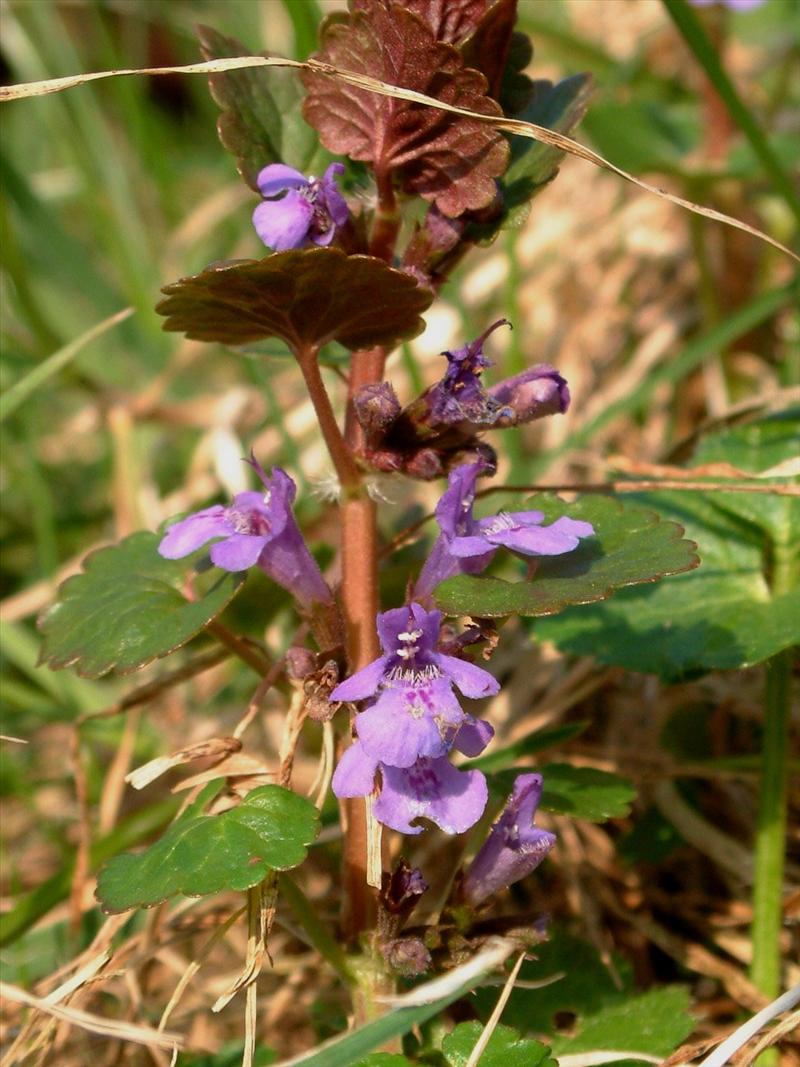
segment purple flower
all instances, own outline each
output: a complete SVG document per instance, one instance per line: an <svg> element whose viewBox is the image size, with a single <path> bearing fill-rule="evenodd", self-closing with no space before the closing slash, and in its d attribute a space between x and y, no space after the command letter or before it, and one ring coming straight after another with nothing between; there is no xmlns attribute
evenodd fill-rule
<svg viewBox="0 0 800 1067"><path fill-rule="evenodd" d="M548 415L565 413L569 405L570 395L566 380L549 364L539 364L529 368L517 375L503 380L489 390L490 398L501 406L494 426L501 428L523 424Z"/></svg>
<svg viewBox="0 0 800 1067"><path fill-rule="evenodd" d="M263 168L257 178L258 188L266 199L253 211L253 223L260 238L267 246L279 251L304 247L309 243L324 246L332 242L337 228L344 225L348 218L348 205L337 188L336 177L345 171L341 163L331 163L322 178L306 177L298 171L284 164L271 164Z"/></svg>
<svg viewBox="0 0 800 1067"><path fill-rule="evenodd" d="M523 774L516 778L512 792L501 815L493 826L486 840L466 872L461 891L465 899L474 906L532 872L542 861L556 843L556 835L534 826L534 816L542 794L542 777L538 774Z"/></svg>
<svg viewBox="0 0 800 1067"><path fill-rule="evenodd" d="M364 752L373 762L373 768L379 762L388 767L409 768L422 757L436 759L444 756L454 743L481 751L492 735L491 727L465 714L453 690L454 685L467 697L481 697L497 694L500 686L491 674L474 664L436 651L442 616L440 611L426 611L418 604L413 604L378 615L377 626L384 655L338 685L331 693L332 701L357 701L376 696L376 700L356 717L355 729Z"/></svg>
<svg viewBox="0 0 800 1067"><path fill-rule="evenodd" d="M488 336L502 325L511 325L505 318L495 321L479 338L459 349L443 352L449 364L443 377L408 406L399 417L395 435L413 433L418 441L436 439L455 444L490 428L503 428L531 421L546 415L565 412L569 402L569 392L565 381L554 368L546 364L540 364L501 382L487 391L481 379L484 370L494 364L483 352L483 346Z"/></svg>
<svg viewBox="0 0 800 1067"><path fill-rule="evenodd" d="M221 538L212 545L209 552L212 563L224 570L238 572L257 565L278 583L288 589L302 605L310 607L314 602L331 603L332 595L307 547L293 515L292 504L296 491L295 483L284 471L275 467L271 479L252 456L247 462L255 469L267 492L248 491L237 494L230 506L215 505L189 516L169 527L158 548L160 555L168 559L184 558L212 539Z"/></svg>
<svg viewBox="0 0 800 1067"><path fill-rule="evenodd" d="M401 833L419 834L424 828L411 825L416 818L427 818L449 834L463 833L477 822L484 811L488 795L485 777L479 770L459 771L445 757L435 758L422 757L409 767L403 768L388 766L369 756L361 742L356 740L346 751L333 776L333 791L339 797L365 796L372 793L376 771L380 768L382 779L382 790L373 805L373 813L379 822Z"/></svg>
<svg viewBox="0 0 800 1067"><path fill-rule="evenodd" d="M547 526L541 526L545 514L539 511L504 512L478 520L472 514L477 479L482 471L482 464L476 463L461 466L450 474L447 489L438 503L435 513L441 532L423 568L414 590L414 595L419 598L428 597L439 583L458 573L477 574L484 570L500 546L526 556L543 556L564 554L576 548L581 538L591 536L595 530L588 522L562 517Z"/></svg>

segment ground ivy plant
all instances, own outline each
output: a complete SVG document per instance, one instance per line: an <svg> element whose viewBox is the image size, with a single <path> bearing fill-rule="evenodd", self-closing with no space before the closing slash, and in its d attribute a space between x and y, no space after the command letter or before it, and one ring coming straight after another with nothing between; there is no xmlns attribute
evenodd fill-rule
<svg viewBox="0 0 800 1067"><path fill-rule="evenodd" d="M525 324L497 320L438 357L439 380L402 402L385 370L392 349L423 331L425 313L469 249L520 223L561 163L558 151L528 139L511 140L481 120L370 92L313 68L302 72L257 68L212 75L221 139L253 194L252 225L266 248L263 258L219 262L164 286L158 309L167 330L233 350L269 339L283 344L297 363L330 458L338 534L333 565L322 568L295 516L297 486L291 474L250 455L254 488L91 554L41 621L44 662L91 678L134 671L203 635L223 642L288 698L294 744L306 719L335 734L337 753L330 783L342 826L342 914L337 930L326 929L287 871L301 866L319 831L318 806L292 789L292 748L262 755L274 768L274 782L243 792L220 770L145 850L112 857L99 872L97 899L107 912L151 906L178 895L244 892L254 938L266 949L271 907L283 892L308 938L349 984L358 1029L332 1051L309 1054L308 1062L404 1065L434 1054L411 1040L403 1052L395 1042L465 992L461 984L417 1005L391 1009L378 997L475 959L497 966L492 940L503 933L507 956L532 949L548 935L541 916L495 917L494 904L511 884L531 875L559 841L535 822L537 808L591 821L625 814L634 796L630 783L601 771L539 760L540 752L580 730L579 724L494 747L491 703L472 705L501 691L491 660L505 618L553 616L569 608L566 627L548 621L547 634L566 648L591 646L610 662L621 662L614 620L641 628L623 655L676 672L696 665L678 639L654 644L648 632L672 594L651 584L698 566L697 550L677 522L703 523L677 512L672 500L538 495L497 511L481 493L494 484L504 429L563 415L570 403L569 385L556 368L540 362L487 388L484 377L496 331ZM415 91L486 116L513 116L570 133L588 105L588 78L579 75L556 85L525 76L531 45L514 28L516 5L508 0L353 0L322 24L317 60ZM666 1056L689 1032L684 992L672 988L636 1001L592 958L597 980L585 990L557 931L544 969L565 972L535 1037L515 999L480 1062L548 1064L552 1054L600 1048ZM428 556L389 588L379 563L397 531L382 517L383 495L393 479L435 484L438 502L422 537ZM475 828L468 861L453 864L444 898L415 917L433 874L403 860L402 836L463 834ZM298 633L290 648L265 648L218 618L248 583L263 591L247 603L264 624L279 592L296 614ZM475 1022L460 1024L439 1043L436 1062L467 1064L482 1029ZM199 37L206 59L246 54L245 46L205 26ZM571 1040L551 1033L552 1014L560 1005L576 1011L580 1022ZM755 657L771 654L785 644L782 632L753 635ZM598 605L620 588L644 586L617 609ZM701 596L702 571L682 581L686 596ZM335 383L320 370L344 349ZM729 507L719 522L741 522ZM389 835L397 861L387 864Z"/></svg>

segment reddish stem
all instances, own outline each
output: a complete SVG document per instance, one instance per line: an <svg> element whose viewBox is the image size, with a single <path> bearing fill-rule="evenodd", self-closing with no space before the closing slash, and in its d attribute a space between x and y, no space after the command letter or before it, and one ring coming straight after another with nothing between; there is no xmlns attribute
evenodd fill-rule
<svg viewBox="0 0 800 1067"><path fill-rule="evenodd" d="M375 175L378 195L378 203L374 218L369 249L370 254L391 263L393 259L395 246L400 224L400 216L395 196L391 172L376 171Z"/></svg>
<svg viewBox="0 0 800 1067"><path fill-rule="evenodd" d="M298 348L296 354L310 397L320 424L320 428L344 494L352 493L357 490L361 482L361 474L351 450L345 442L332 409L329 397L320 373L316 348Z"/></svg>
<svg viewBox="0 0 800 1067"><path fill-rule="evenodd" d="M375 619L379 609L378 580L378 539L375 502L364 495L344 500L341 506L342 605L345 622L347 656L350 672L359 670L380 655ZM348 940L374 925L376 914L375 895L366 884L367 827L365 802L360 799L344 801L344 894L343 927ZM361 430L354 415L352 397L363 385L381 381L387 352L383 347L353 353L352 357L345 439L350 449L357 450L361 443Z"/></svg>

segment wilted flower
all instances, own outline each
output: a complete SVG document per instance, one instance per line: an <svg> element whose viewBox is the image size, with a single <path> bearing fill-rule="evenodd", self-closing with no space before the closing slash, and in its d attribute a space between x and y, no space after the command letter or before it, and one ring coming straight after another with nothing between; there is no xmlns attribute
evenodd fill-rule
<svg viewBox="0 0 800 1067"><path fill-rule="evenodd" d="M424 827L412 826L412 821L421 817L428 819L450 834L463 833L479 820L485 808L488 796L485 776L478 770L461 771L452 766L446 758L421 758L406 768L388 766L370 756L365 750L361 741L355 741L345 752L333 776L332 789L338 797L368 796L373 791L376 772L381 770L382 784L381 792L373 804L373 814L379 822L402 833L415 834L421 833ZM455 740L454 747L460 748L460 736L467 728L463 726ZM470 756L476 751L468 746Z"/></svg>
<svg viewBox="0 0 800 1067"><path fill-rule="evenodd" d="M494 464L495 456L490 446L479 440L479 435L488 430L520 425L545 416L566 412L570 397L566 382L554 368L546 364L539 364L486 390L482 380L483 371L493 364L482 349L489 334L509 321L500 318L475 340L459 349L443 352L448 364L443 377L402 410L390 383L362 387L354 399L355 411L366 437L364 456L373 466L386 471L402 471L413 477L428 479L436 477L467 458L483 454L488 467Z"/></svg>
<svg viewBox="0 0 800 1067"><path fill-rule="evenodd" d="M344 225L348 218L348 207L336 184L336 177L345 171L341 163L331 163L322 178L306 177L300 172L284 164L270 164L260 171L257 182L261 194L266 198L253 212L253 223L260 238L269 247L279 251L304 247L310 243L323 246L331 244L337 228Z"/></svg>
<svg viewBox="0 0 800 1067"><path fill-rule="evenodd" d="M467 870L461 889L462 895L468 903L474 906L529 874L538 866L556 843L556 835L534 826L534 816L541 797L543 781L540 774L523 774L516 778L512 792L502 813L491 829L485 842Z"/></svg>
<svg viewBox="0 0 800 1067"><path fill-rule="evenodd" d="M211 547L209 553L212 563L224 570L238 572L257 565L274 580L289 590L302 605L310 607L313 602L332 603L332 595L296 524L292 510L296 487L290 476L276 466L270 478L252 456L249 461L265 486L266 492L248 491L237 494L230 506L215 505L187 517L169 527L158 548L160 555L168 559L184 558L212 539L220 538Z"/></svg>
<svg viewBox="0 0 800 1067"><path fill-rule="evenodd" d="M443 377L408 406L401 414L397 431L412 431L420 441L456 434L461 440L487 429L505 427L531 421L542 416L565 412L569 402L569 394L565 381L554 368L546 364L539 364L510 379L505 379L487 391L482 382L483 371L494 364L482 351L486 339L501 326L510 324L505 318L493 323L480 337L459 349L444 352L448 365Z"/></svg>
<svg viewBox="0 0 800 1067"><path fill-rule="evenodd" d="M441 532L425 564L415 587L414 596L421 598L427 597L440 582L458 573L477 574L484 570L500 546L527 556L546 556L563 554L576 548L580 539L592 535L595 531L590 523L563 516L547 526L541 525L545 515L540 511L502 512L495 516L477 519L472 514L477 479L482 470L481 463L462 465L450 474L447 490L440 499L435 512Z"/></svg>
<svg viewBox="0 0 800 1067"><path fill-rule="evenodd" d="M473 748L482 738L481 750L492 736L491 727L465 714L453 690L454 685L467 697L484 697L499 692L498 683L490 673L472 663L438 652L437 647L442 615L439 611L426 611L416 603L379 614L377 626L384 655L338 685L330 694L333 701L357 701L378 695L374 703L356 716L355 729L365 754L373 761L392 767L410 768L420 757L443 757L454 743Z"/></svg>

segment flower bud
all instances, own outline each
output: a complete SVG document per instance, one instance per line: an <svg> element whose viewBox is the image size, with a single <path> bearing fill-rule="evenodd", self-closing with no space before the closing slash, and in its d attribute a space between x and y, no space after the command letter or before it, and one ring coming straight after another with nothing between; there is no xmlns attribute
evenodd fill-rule
<svg viewBox="0 0 800 1067"><path fill-rule="evenodd" d="M383 955L391 969L405 977L415 977L425 973L429 968L432 961L431 954L420 938L416 937L409 937L395 940L383 947Z"/></svg>
<svg viewBox="0 0 800 1067"><path fill-rule="evenodd" d="M490 397L497 402L501 410L494 425L499 428L523 424L548 415L564 413L568 407L570 399L569 389L565 380L556 369L546 364L539 364L499 383L489 390Z"/></svg>
<svg viewBox="0 0 800 1067"><path fill-rule="evenodd" d="M468 868L461 887L461 893L466 902L475 906L532 872L543 860L556 842L555 835L534 826L533 820L542 792L542 777L538 774L524 774L517 777L512 792L502 813L491 829L485 842Z"/></svg>
<svg viewBox="0 0 800 1067"><path fill-rule="evenodd" d="M380 896L381 905L391 915L407 918L421 897L429 887L420 870L409 865L405 859L401 858L392 874L384 871Z"/></svg>
<svg viewBox="0 0 800 1067"><path fill-rule="evenodd" d="M356 393L353 400L356 416L368 439L373 440L382 438L397 418L401 409L400 403L392 386L389 382L384 381L363 386Z"/></svg>
<svg viewBox="0 0 800 1067"><path fill-rule="evenodd" d="M423 480L431 480L439 476L443 471L442 459L437 451L432 448L421 448L410 456L404 464L404 472L411 477Z"/></svg>

